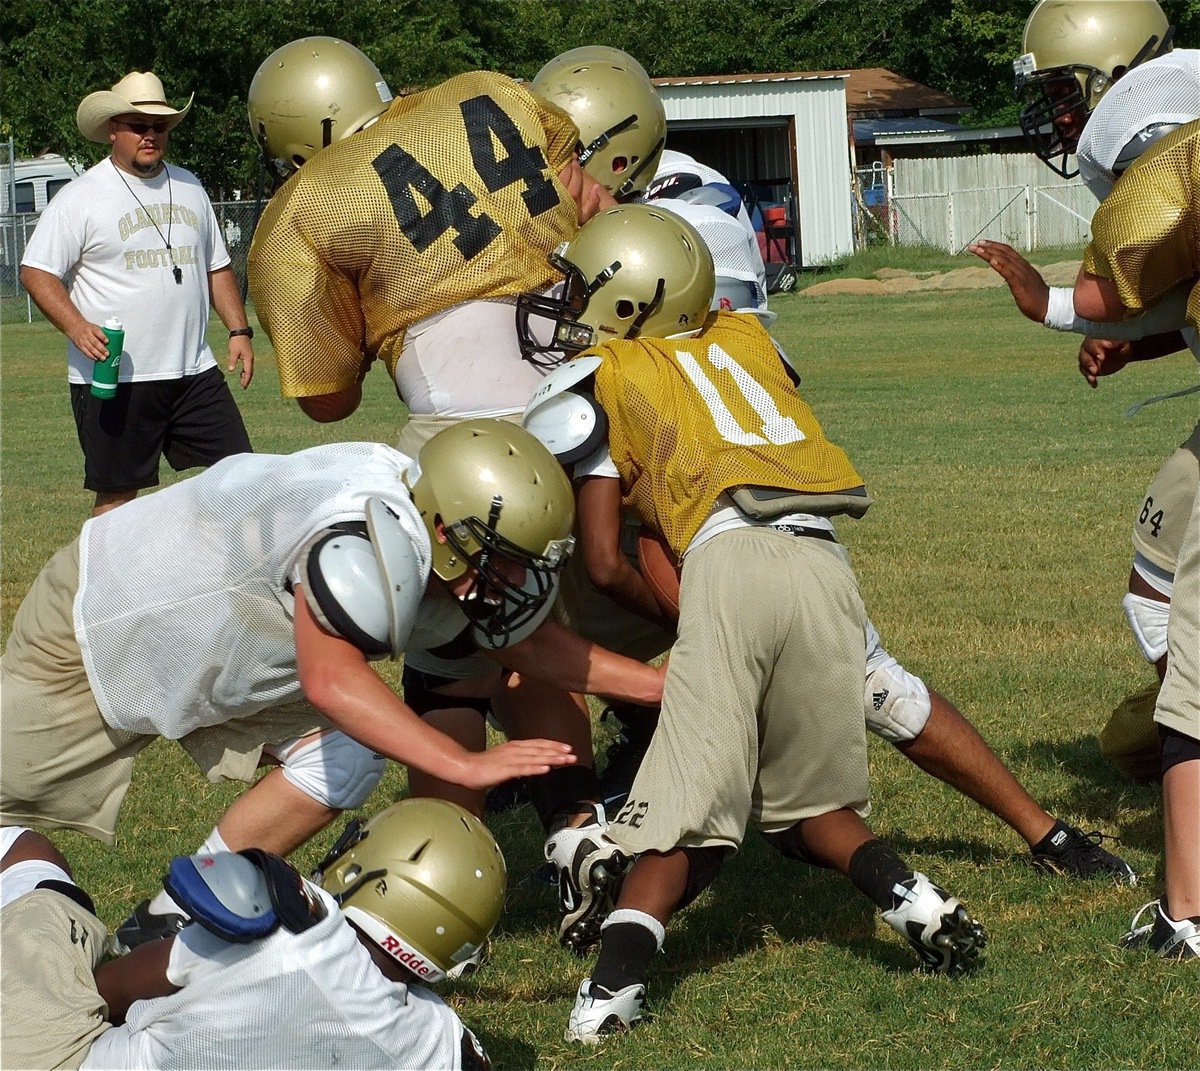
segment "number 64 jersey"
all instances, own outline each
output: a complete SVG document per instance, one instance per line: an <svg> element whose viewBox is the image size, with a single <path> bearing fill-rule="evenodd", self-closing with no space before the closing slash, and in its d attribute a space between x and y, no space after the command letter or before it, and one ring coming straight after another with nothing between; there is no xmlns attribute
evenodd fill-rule
<svg viewBox="0 0 1200 1071"><path fill-rule="evenodd" d="M466 300L503 297L549 285L556 277L547 255L578 230L577 209L557 175L572 159L578 135L569 117L505 76L485 71L453 77L430 90L397 100L371 127L318 153L276 193L257 228L249 258L250 286L256 310L276 350L282 391L285 397L303 397L340 391L355 384L366 356L382 358L392 375L410 324Z"/></svg>
<svg viewBox="0 0 1200 1071"><path fill-rule="evenodd" d="M686 338L619 340L586 352L603 359L595 374L596 398L609 420L608 450L620 476L624 503L666 539L675 553L681 556L723 492L745 485L830 496L862 487L862 481L843 449L828 441L810 407L801 399L773 341L755 316L723 312L709 318L701 332Z"/></svg>

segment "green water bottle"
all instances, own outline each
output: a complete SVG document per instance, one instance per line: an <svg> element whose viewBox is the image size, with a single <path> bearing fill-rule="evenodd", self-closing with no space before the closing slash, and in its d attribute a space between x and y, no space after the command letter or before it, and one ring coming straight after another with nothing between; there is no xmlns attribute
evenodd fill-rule
<svg viewBox="0 0 1200 1071"><path fill-rule="evenodd" d="M102 399L110 399L115 396L119 377L119 369L125 335L122 323L118 318L111 317L101 326L108 341L108 356L104 359L96 362L91 387L92 395Z"/></svg>

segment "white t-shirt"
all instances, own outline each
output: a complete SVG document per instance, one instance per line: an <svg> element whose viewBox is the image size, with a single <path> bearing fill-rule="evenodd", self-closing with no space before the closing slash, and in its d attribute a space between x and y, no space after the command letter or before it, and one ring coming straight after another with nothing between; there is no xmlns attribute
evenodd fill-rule
<svg viewBox="0 0 1200 1071"><path fill-rule="evenodd" d="M243 944L228 943L197 925L187 926L175 940L167 970L169 981L183 988L170 996L138 1001L131 1006L124 1025L110 1029L94 1041L82 1068L365 1068L458 1069L461 1065L462 1025L456 1014L429 990L390 981L378 969L332 898L311 883L308 887L327 905L327 917L298 935L281 927L266 938Z"/></svg>
<svg viewBox="0 0 1200 1071"><path fill-rule="evenodd" d="M115 315L126 332L119 374L121 382L171 379L197 374L217 364L205 337L210 314L208 274L231 263L210 200L194 174L170 164L152 179L143 179L119 170L109 157L63 188L44 210L25 250L21 265L43 270L64 280L72 301L86 319L101 325ZM68 341L68 380L73 383L91 383L95 363ZM172 260L181 272L181 283L175 283Z"/></svg>
<svg viewBox="0 0 1200 1071"><path fill-rule="evenodd" d="M244 454L226 458L202 473L85 522L80 539L80 581L74 604L75 631L94 698L107 724L126 731L178 739L197 728L247 718L261 710L301 698L294 635L294 601L287 584L308 540L334 524L364 520L367 497L378 496L391 508L414 550L409 576L395 581L424 593L430 566L430 538L402 480L411 459L379 443L336 443L286 455Z"/></svg>

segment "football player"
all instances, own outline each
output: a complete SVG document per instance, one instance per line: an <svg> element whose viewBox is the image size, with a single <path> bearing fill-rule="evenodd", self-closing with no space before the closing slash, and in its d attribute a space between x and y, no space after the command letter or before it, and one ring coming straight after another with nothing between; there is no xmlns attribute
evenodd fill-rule
<svg viewBox="0 0 1200 1071"><path fill-rule="evenodd" d="M1086 833L1049 814L1030 796L953 703L908 671L885 648L868 620L866 667L861 705L869 729L893 744L922 770L947 782L1006 822L1029 844L1033 865L1048 872L1082 878L1103 877L1131 883L1136 879L1127 863L1101 846L1102 835ZM558 322L547 348L575 350L609 334L630 330L645 334L645 328L628 319L627 310L652 307L661 274L653 269L671 249L656 253L636 225L639 215L630 226L611 234L586 227L555 259L568 278L563 302L528 294L518 300L519 323L538 314ZM571 890L572 904L565 903L560 935L566 945L582 949L595 937L593 922L605 909L609 886L618 879L603 856L605 826L599 816L547 843L549 857L559 872L561 887ZM654 620L662 620L663 609L622 551L619 534L584 527L581 558L597 586L619 603ZM598 426L583 412L575 412L568 401L553 401L575 371L566 371L543 384L526 414L527 426L546 441L568 442L570 451L585 455ZM581 507L586 496L604 494L619 500L618 481L609 479L585 480L579 491ZM612 264L628 264L631 258L644 262L646 271L636 276L627 266L619 286L609 276ZM539 340L523 329L523 345L540 359ZM627 238L633 242L631 254L614 244Z"/></svg>
<svg viewBox="0 0 1200 1071"><path fill-rule="evenodd" d="M1073 137L1062 142L1062 151L1076 153L1079 173L1098 200L1103 202L1122 173L1151 145L1181 125L1200 117L1200 50L1170 50L1171 31L1157 2L1115 4L1092 0L1074 0L1070 3L1040 4L1030 17L1025 32L1027 55L1017 62L1019 86L1037 87L1038 100L1045 100L1045 86L1079 80L1079 99L1087 98L1086 123L1072 119ZM1130 362L1154 359L1188 347L1200 360L1200 340L1184 316L1185 292L1169 291L1146 314L1122 323L1098 324L1076 316L1070 287L1048 288L1037 269L1007 244L984 240L969 247L1006 279L1018 307L1026 316L1049 327L1088 335L1079 352L1079 370L1092 387ZM1177 557L1200 479L1200 428L1200 424L1160 469L1137 507L1133 530L1134 557L1122 608L1140 651L1162 679L1167 664L1167 625ZM1150 720L1156 688L1128 697L1116 710L1101 736L1102 749L1117 763L1130 771L1157 769L1157 737ZM1133 63L1152 43L1156 58ZM1048 143L1044 138L1034 140L1035 150L1045 150ZM1036 69L1024 81L1022 67Z"/></svg>
<svg viewBox="0 0 1200 1071"><path fill-rule="evenodd" d="M136 755L157 736L177 740L208 778L253 781L260 763L279 764L233 803L204 844L206 852L255 846L285 854L370 794L390 758L474 789L574 763L569 745L544 739L513 740L488 752L471 753L417 717L374 670L370 661L453 642L539 681L637 702L657 703L662 688L659 671L598 649L546 618L573 543L573 493L558 464L532 436L508 421L461 422L430 440L415 461L380 443L331 444L288 455L242 455L85 524L78 539L51 558L19 608L2 662L0 823L71 827L111 844ZM178 906L165 896L139 908L128 928L129 944L177 924Z"/></svg>
<svg viewBox="0 0 1200 1071"><path fill-rule="evenodd" d="M870 501L847 455L826 438L769 335L754 316L710 312L715 277L712 259L699 235L679 217L647 204L611 208L583 227L559 258L568 273L556 331L572 348L591 347L551 377L527 409L526 422L535 427L546 400L567 419L565 436L548 435L561 459L575 463L582 537L611 545L620 526L622 505L631 508L683 561L678 632L665 682L661 720L626 802L606 831L621 853L608 861L609 878L632 859L611 915L587 921L602 942L596 968L580 987L565 1036L589 1044L640 1019L646 972L672 915L708 886L753 819L776 849L791 857L837 869L875 903L931 969L954 974L975 962L986 940L982 928L957 900L907 865L868 829L866 738L861 714L867 620L853 572L827 518L837 514L862 515ZM597 402L558 386L590 376ZM636 606L640 579L634 574L618 581ZM581 423L592 431L581 443L564 441ZM748 592L755 595L755 613L744 613Z"/></svg>
<svg viewBox="0 0 1200 1071"><path fill-rule="evenodd" d="M249 256L250 289L277 353L282 391L314 419L330 422L351 414L360 402L362 378L373 361L381 358L411 413L412 437L424 421L500 414L509 386L485 361L473 363L460 344L462 331L484 338L496 333L485 313L501 318L504 298L553 280L545 256L610 197L578 164L576 128L562 112L503 75L472 71L394 103L368 127L318 152L276 193L259 224ZM468 302L476 314L467 327L443 323L442 314ZM452 401L439 396L447 384Z"/></svg>
<svg viewBox="0 0 1200 1071"><path fill-rule="evenodd" d="M1078 173L1069 165L1091 113L1118 77L1141 64L1168 52L1174 32L1157 0L1040 0L1026 21L1022 42L1022 55L1013 62L1017 97L1025 101L1019 122L1033 152L1058 174L1068 179Z"/></svg>
<svg viewBox="0 0 1200 1071"><path fill-rule="evenodd" d="M1200 220L1200 124L1200 120L1183 125L1143 152L1117 183L1092 220L1093 233L1075 286L1074 303L1078 315L1095 321L1119 320L1147 309L1177 285L1188 287L1186 318L1190 327L1200 326L1200 251L1195 239ZM1195 959L1200 957L1200 744L1200 498L1194 497L1183 535L1175 573L1175 589L1167 629L1168 661L1154 716L1161 737L1164 825L1164 895L1143 909L1152 909L1151 921L1139 926L1140 911L1121 943L1133 947L1144 946L1167 958Z"/></svg>
<svg viewBox="0 0 1200 1071"><path fill-rule="evenodd" d="M0 829L0 947L4 960L0 1029L6 1066L138 1068L394 1067L483 1071L491 1065L474 1035L426 985L444 979L470 950L484 943L502 909L506 878L503 855L481 822L448 802L410 799L390 806L365 824L354 821L308 882L282 860L257 848L240 853L217 851L172 860L166 882L190 908L195 921L176 934L115 959L105 957L111 941L86 892L75 883L67 861L42 834L16 826Z"/></svg>

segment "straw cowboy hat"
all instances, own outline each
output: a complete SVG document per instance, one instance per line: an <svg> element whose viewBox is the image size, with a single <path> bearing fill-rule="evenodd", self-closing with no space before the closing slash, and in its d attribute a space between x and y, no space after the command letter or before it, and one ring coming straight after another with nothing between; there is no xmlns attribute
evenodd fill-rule
<svg viewBox="0 0 1200 1071"><path fill-rule="evenodd" d="M182 109L175 109L165 102L165 93L160 80L153 72L130 72L109 90L94 92L84 98L77 110L77 125L81 133L92 142L104 143L108 141L108 120L120 115L136 114L165 119L169 129L173 129L187 114L194 98L194 92Z"/></svg>

